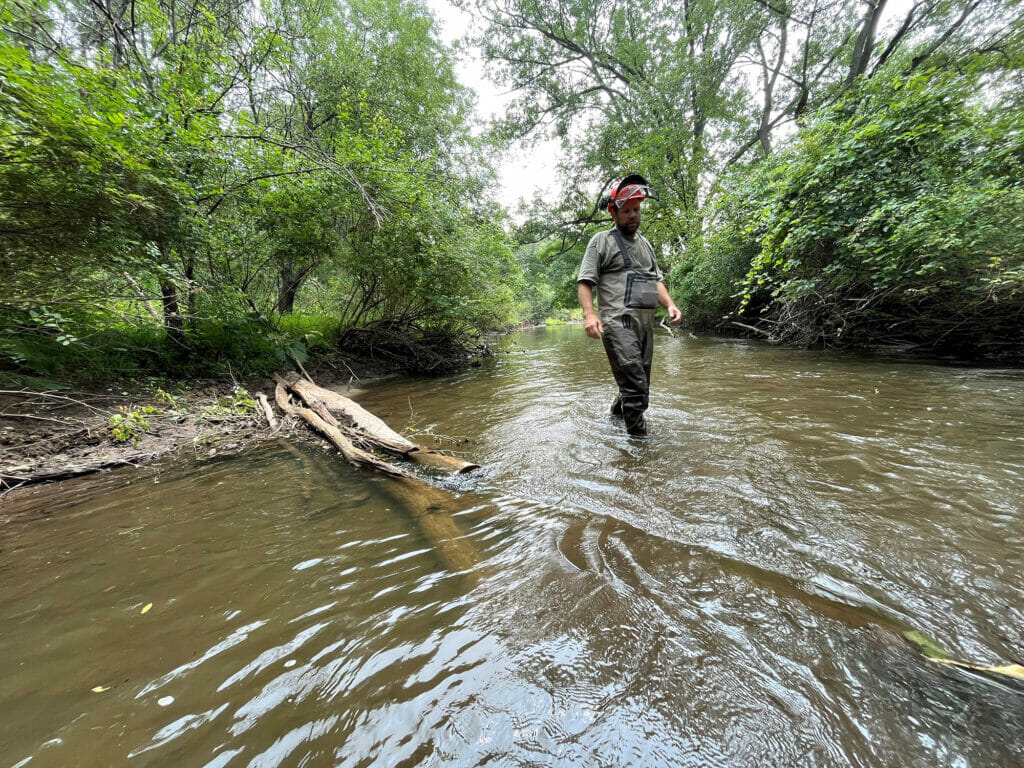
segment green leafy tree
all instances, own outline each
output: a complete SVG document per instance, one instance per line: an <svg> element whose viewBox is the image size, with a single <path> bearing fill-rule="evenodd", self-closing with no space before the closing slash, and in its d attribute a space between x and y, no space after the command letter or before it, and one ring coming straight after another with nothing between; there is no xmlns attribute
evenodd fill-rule
<svg viewBox="0 0 1024 768"><path fill-rule="evenodd" d="M218 365L233 358L300 352L308 341L333 335L319 320L315 335L300 328L309 310L330 321L336 331L358 324L388 322L459 328L507 323L518 278L496 211L475 200L489 173L469 132L469 98L456 81L450 53L434 37L432 17L417 0L373 0L197 4L180 0L107 4L68 0L9 6L0 16L0 277L10 289L0 304L0 353L12 364L53 371L45 356L69 342L69 353L132 342L141 356L164 356L163 365ZM26 353L25 330L42 345ZM154 343L154 321L164 337Z"/></svg>
<svg viewBox="0 0 1024 768"><path fill-rule="evenodd" d="M567 249L560 240L550 239L537 243L526 243L518 248L518 259L528 287L526 298L528 303L525 320L535 323L541 323L548 318L567 318L578 309L577 286L576 280L582 255L582 245Z"/></svg>
<svg viewBox="0 0 1024 768"><path fill-rule="evenodd" d="M722 315L724 290L733 283L736 261L721 250L721 239L714 232L724 190L816 114L867 83L931 69L954 70L969 58L977 71L985 70L989 87L1008 87L1006 77L1020 51L1021 20L1019 0L921 0L899 7L884 0L797 0L753 3L730 0L688 0L682 3L646 0L624 4L600 0L462 0L486 24L478 39L499 81L520 96L498 130L500 137L527 137L543 133L561 137L566 152L561 174L566 188L551 226L535 228L540 238L574 229L573 243L586 239L595 218L604 218L594 205L599 193L628 169L642 171L661 192L661 202L651 206L644 230L662 250L661 261L673 274L673 286L702 303L690 314L702 324ZM713 285L699 285L705 276Z"/></svg>

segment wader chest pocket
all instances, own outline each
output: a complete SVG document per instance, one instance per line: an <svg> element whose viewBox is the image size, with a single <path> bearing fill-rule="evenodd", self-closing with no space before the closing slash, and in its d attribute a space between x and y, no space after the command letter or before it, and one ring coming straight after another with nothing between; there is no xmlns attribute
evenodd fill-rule
<svg viewBox="0 0 1024 768"><path fill-rule="evenodd" d="M627 274L625 297L624 304L626 308L654 308L658 306L657 277L640 273L630 270Z"/></svg>

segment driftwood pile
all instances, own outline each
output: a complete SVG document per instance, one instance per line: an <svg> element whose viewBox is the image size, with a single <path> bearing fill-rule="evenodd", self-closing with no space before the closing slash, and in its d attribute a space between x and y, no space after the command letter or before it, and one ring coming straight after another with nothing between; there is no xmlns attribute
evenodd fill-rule
<svg viewBox="0 0 1024 768"><path fill-rule="evenodd" d="M439 330L426 330L411 322L378 321L349 328L338 340L338 347L357 357L383 364L386 368L404 371L411 374L435 376L456 371L464 366L468 358L478 356L482 350L472 347L472 341L465 333L457 329Z"/></svg>

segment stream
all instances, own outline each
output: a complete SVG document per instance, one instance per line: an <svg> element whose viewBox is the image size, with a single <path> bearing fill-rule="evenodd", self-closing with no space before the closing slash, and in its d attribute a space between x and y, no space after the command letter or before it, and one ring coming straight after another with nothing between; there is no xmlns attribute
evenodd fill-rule
<svg viewBox="0 0 1024 768"><path fill-rule="evenodd" d="M279 439L247 454L192 458L76 479L36 491L31 507L0 532L0 765L20 766L781 766L1024 766L1024 688L931 662L900 633L918 629L963 661L1004 665L1024 658L1024 371L968 368L899 359L787 350L742 340L657 336L648 439L629 438L608 409L615 392L601 346L572 325L514 334L482 366L445 379L384 379L355 398L398 431L483 465L464 477L421 475L447 491L451 503L416 515L387 491L389 480L349 466L326 448Z"/></svg>

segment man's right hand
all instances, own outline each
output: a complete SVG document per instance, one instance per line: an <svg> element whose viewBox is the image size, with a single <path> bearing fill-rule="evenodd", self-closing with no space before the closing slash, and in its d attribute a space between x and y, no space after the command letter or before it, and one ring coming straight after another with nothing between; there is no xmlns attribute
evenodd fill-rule
<svg viewBox="0 0 1024 768"><path fill-rule="evenodd" d="M583 312L585 329L587 335L596 339L601 338L603 331L602 325L598 316L594 309L593 288L587 281L580 281L578 284L578 295L581 308Z"/></svg>

